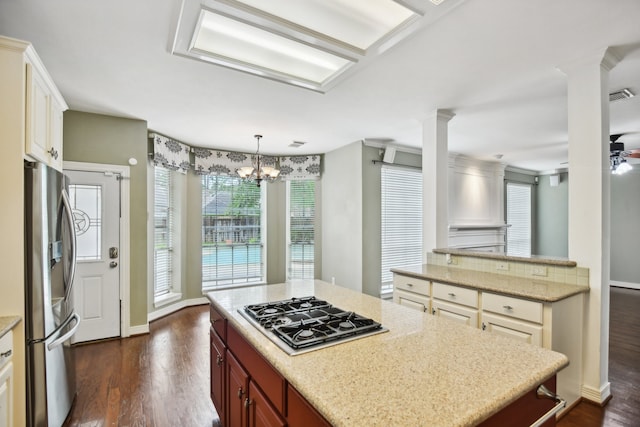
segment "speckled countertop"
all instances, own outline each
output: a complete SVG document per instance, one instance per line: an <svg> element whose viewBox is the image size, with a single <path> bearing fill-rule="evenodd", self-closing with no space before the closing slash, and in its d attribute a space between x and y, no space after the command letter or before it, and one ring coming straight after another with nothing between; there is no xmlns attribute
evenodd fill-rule
<svg viewBox="0 0 640 427"><path fill-rule="evenodd" d="M4 336L8 332L14 328L21 320L21 317L17 316L0 316L0 337Z"/></svg>
<svg viewBox="0 0 640 427"><path fill-rule="evenodd" d="M550 265L557 266L575 267L577 264L576 262L565 258L533 255L528 257L513 256L502 253L476 251L465 249L445 248L433 249L434 253L455 255L491 259L522 262L532 264Z"/></svg>
<svg viewBox="0 0 640 427"><path fill-rule="evenodd" d="M307 400L335 426L473 426L484 420L541 383L568 364L567 357L559 353L522 343L414 310L351 290L319 281L295 281L291 283L215 291L207 294L213 305L226 314L229 321ZM339 308L351 310L380 322L388 332L290 357L236 311L250 304L311 295L326 300Z"/></svg>
<svg viewBox="0 0 640 427"><path fill-rule="evenodd" d="M544 302L555 302L576 294L589 292L589 287L558 282L545 281L522 277L455 268L441 266L429 264L418 266L411 266L391 269L392 272L422 279L457 285L490 292L513 296Z"/></svg>

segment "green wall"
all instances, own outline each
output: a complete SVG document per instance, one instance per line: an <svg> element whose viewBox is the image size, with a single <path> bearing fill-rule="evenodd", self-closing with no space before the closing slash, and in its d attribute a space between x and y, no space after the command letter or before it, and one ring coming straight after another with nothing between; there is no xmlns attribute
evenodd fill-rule
<svg viewBox="0 0 640 427"><path fill-rule="evenodd" d="M568 173L560 173L560 178L558 186L554 187L550 186L550 175L543 175L539 176L537 192L538 204L537 202L535 229L536 231L536 249L535 253L539 255L568 258Z"/></svg>
<svg viewBox="0 0 640 427"><path fill-rule="evenodd" d="M128 165L128 158L138 159L138 165L130 167L130 228L131 232L130 241L131 262L130 267L130 316L131 326L147 325L147 125L146 121L121 118L67 110L64 114L64 141L63 154L64 160L82 162L122 165Z"/></svg>
<svg viewBox="0 0 640 427"><path fill-rule="evenodd" d="M631 287L640 288L640 264L637 257L640 252L640 165L633 165L633 170L623 175L612 175L611 180L611 261L610 272L611 280L636 285Z"/></svg>

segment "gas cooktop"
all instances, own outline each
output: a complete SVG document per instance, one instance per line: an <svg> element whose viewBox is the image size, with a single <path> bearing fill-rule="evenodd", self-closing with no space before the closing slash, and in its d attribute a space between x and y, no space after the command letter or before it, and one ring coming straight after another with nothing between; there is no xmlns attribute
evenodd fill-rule
<svg viewBox="0 0 640 427"><path fill-rule="evenodd" d="M343 310L313 296L249 305L237 311L288 354L295 355L340 343L387 331L380 323L352 312Z"/></svg>

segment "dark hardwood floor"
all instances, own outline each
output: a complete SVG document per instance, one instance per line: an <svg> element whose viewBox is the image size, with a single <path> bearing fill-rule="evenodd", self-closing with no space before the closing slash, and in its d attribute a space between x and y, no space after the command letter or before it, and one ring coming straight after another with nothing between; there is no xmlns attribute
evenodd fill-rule
<svg viewBox="0 0 640 427"><path fill-rule="evenodd" d="M603 407L585 402L580 403L558 422L558 427L640 427L640 290L635 290L612 287L610 305L610 335L609 378L612 396L607 405Z"/></svg>
<svg viewBox="0 0 640 427"><path fill-rule="evenodd" d="M150 323L150 334L83 345L76 347L78 395L70 416L65 426L141 426L164 427L219 426L219 420L209 396L209 315L207 304L185 309Z"/></svg>
<svg viewBox="0 0 640 427"><path fill-rule="evenodd" d="M78 396L66 426L88 426L219 427L219 420L209 397L209 327L208 306L198 306L185 309L151 323L150 334L83 345L76 347ZM559 421L558 427L640 427L640 291L611 288L610 333L610 365L609 376L613 397L605 407L582 402Z"/></svg>

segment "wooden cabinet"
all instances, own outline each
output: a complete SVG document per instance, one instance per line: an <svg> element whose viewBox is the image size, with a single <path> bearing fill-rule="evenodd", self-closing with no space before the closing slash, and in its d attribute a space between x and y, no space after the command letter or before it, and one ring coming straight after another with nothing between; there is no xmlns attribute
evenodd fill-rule
<svg viewBox="0 0 640 427"><path fill-rule="evenodd" d="M282 375L254 349L252 345L229 323L224 315L213 306L210 307L210 343L211 398L223 425L227 427L269 427L288 426L321 427L330 425L305 399L290 386ZM290 412L290 420L286 410Z"/></svg>
<svg viewBox="0 0 640 427"><path fill-rule="evenodd" d="M414 309L425 312L430 312L431 307L430 288L430 282L425 280L417 279L411 277L395 274L394 275L394 284L393 299L395 303Z"/></svg>
<svg viewBox="0 0 640 427"><path fill-rule="evenodd" d="M12 336L12 332L10 331L0 339L0 427L9 427L13 426L13 370L12 355L13 349Z"/></svg>
<svg viewBox="0 0 640 427"><path fill-rule="evenodd" d="M26 77L25 146L25 155L34 160L40 161L62 171L63 119L63 112L67 109L67 105L34 52L32 55L27 55L25 66Z"/></svg>
<svg viewBox="0 0 640 427"><path fill-rule="evenodd" d="M289 384L287 387L287 422L289 427L330 427L329 423L298 393L296 389Z"/></svg>
<svg viewBox="0 0 640 427"><path fill-rule="evenodd" d="M439 283L434 282L432 292L432 314L447 318L473 327L478 327L478 291L472 289Z"/></svg>
<svg viewBox="0 0 640 427"><path fill-rule="evenodd" d="M226 359L226 348L217 333L211 327L210 332L210 350L211 354L210 373L210 394L213 404L217 411L222 424L226 424L226 381L225 382L227 368Z"/></svg>
<svg viewBox="0 0 640 427"><path fill-rule="evenodd" d="M286 424L279 413L275 410L267 398L257 386L255 382L251 380L249 383L249 395L246 401L249 415L248 416L249 427L284 427Z"/></svg>
<svg viewBox="0 0 640 427"><path fill-rule="evenodd" d="M247 427L247 403L249 387L249 375L231 353L227 351L227 379L228 377L227 394L228 405L227 412L227 427Z"/></svg>

